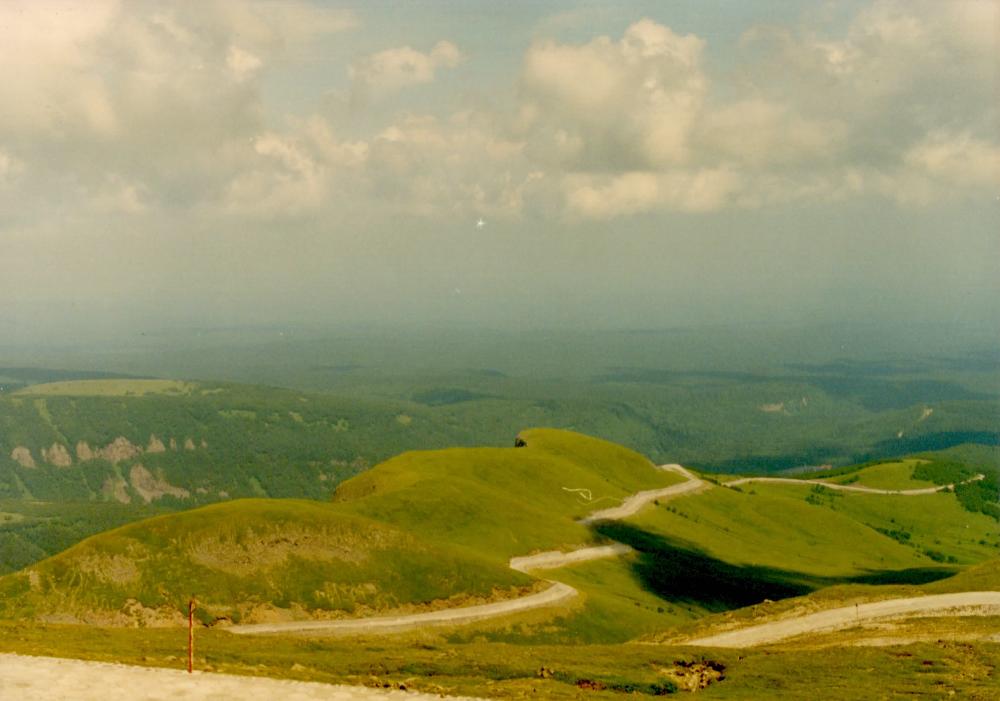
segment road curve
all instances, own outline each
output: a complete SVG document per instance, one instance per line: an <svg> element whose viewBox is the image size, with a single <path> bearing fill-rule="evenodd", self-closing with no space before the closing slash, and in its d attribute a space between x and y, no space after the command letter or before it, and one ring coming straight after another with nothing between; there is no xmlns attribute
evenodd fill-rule
<svg viewBox="0 0 1000 701"><path fill-rule="evenodd" d="M620 505L596 511L581 519L578 523L588 524L603 520L619 520L635 514L644 506L659 499L669 499L677 496L694 492L707 487L707 483L700 479L692 473L679 465L663 465L656 468L665 471L675 472L685 477L686 481L662 489L640 491L624 500Z"/></svg>
<svg viewBox="0 0 1000 701"><path fill-rule="evenodd" d="M916 615L933 614L939 616L1000 615L1000 591L976 591L894 599L831 609L785 620L780 620L685 641L685 645L712 647L743 648L773 643L802 634L828 632L852 627L863 621L907 617Z"/></svg>
<svg viewBox="0 0 1000 701"><path fill-rule="evenodd" d="M472 606L451 608L417 614L336 620L302 621L256 624L236 625L225 628L228 632L241 635L314 633L339 634L368 634L397 632L422 627L464 624L564 603L575 597L579 593L576 589L566 584L550 580L552 585L542 591L519 598ZM635 513L645 505L659 498L664 499L700 489L708 485L681 465L657 465L658 470L676 472L687 480L663 489L642 491L626 499L620 506L597 511L580 520L581 525L600 520L620 519ZM633 548L620 543L587 547L568 552L550 551L511 558L508 565L513 569L522 572L556 568L585 561L618 556L631 552Z"/></svg>
<svg viewBox="0 0 1000 701"><path fill-rule="evenodd" d="M838 484L814 479L808 480L804 479L769 477L749 477L738 479L723 483L723 486L732 487L754 482L793 484L800 485L804 484L819 485L835 490L884 495L901 495L910 496L927 495L955 488L955 484L940 485L932 487L912 489L897 490L881 489L863 486ZM985 475L981 473L973 477L957 484L966 484L984 479Z"/></svg>

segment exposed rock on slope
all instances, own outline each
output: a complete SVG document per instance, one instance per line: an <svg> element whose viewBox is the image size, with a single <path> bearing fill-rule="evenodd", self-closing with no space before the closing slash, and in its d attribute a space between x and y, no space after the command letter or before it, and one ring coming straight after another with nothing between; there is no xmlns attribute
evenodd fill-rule
<svg viewBox="0 0 1000 701"><path fill-rule="evenodd" d="M22 446L16 446L11 453L11 458L17 462L23 467L28 468L35 468L36 464L30 450L26 447Z"/></svg>
<svg viewBox="0 0 1000 701"><path fill-rule="evenodd" d="M42 448L42 457L49 463L58 467L68 467L72 465L72 459L66 447L58 443L54 443L48 448Z"/></svg>
<svg viewBox="0 0 1000 701"><path fill-rule="evenodd" d="M191 495L188 490L172 485L161 478L153 475L150 471L141 464L136 464L130 469L129 478L132 486L142 499L147 503L166 495L170 495L179 498L187 498Z"/></svg>

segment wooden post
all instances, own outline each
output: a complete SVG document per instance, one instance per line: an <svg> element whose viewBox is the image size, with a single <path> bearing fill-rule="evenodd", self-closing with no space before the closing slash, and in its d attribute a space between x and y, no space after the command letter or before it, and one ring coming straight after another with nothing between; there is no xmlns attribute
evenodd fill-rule
<svg viewBox="0 0 1000 701"><path fill-rule="evenodd" d="M189 606L188 617L189 621L188 640L188 656L187 669L188 673L193 673L194 645L194 615L195 601L193 597L189 601Z"/></svg>

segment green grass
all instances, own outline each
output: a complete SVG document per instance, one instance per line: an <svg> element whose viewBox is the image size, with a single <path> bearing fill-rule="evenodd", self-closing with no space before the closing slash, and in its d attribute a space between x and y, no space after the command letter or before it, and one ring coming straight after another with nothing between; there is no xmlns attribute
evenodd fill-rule
<svg viewBox="0 0 1000 701"><path fill-rule="evenodd" d="M646 459L619 446L577 434L548 430L525 431L526 447L499 449L461 449L403 454L343 484L334 503L254 499L240 500L152 518L97 535L19 574L0 579L7 616L44 616L62 613L97 622L126 622L136 617L119 614L134 599L158 618L174 619L194 592L213 616L247 620L269 605L303 617L326 611L354 615L424 604L453 605L471 597L491 598L496 587L509 595L521 592L533 579L508 568L509 556L596 540L593 533L573 520L594 508L561 486L584 488L618 499L640 489L675 482L679 476L656 471Z"/></svg>
<svg viewBox="0 0 1000 701"><path fill-rule="evenodd" d="M818 498L808 485L757 484L753 486L758 496L804 501L811 499L830 516L839 516L867 526L908 548L924 562L932 561L963 564L973 564L995 556L1000 543L1000 524L990 517L964 509L953 494L948 492L916 496L897 496L875 495L841 492L836 496L829 494Z"/></svg>
<svg viewBox="0 0 1000 701"><path fill-rule="evenodd" d="M805 502L811 486L793 486L780 490L759 483L741 486L741 490L715 487L703 493L670 501L655 509L648 509L629 519L629 523L730 564L770 567L823 577L844 577L882 570L901 569L925 565L929 562L913 550L869 528L850 515Z"/></svg>
<svg viewBox="0 0 1000 701"><path fill-rule="evenodd" d="M656 471L647 459L620 446L570 432L538 429L522 432L525 447L497 449L455 449L402 454L340 485L334 497L346 510L420 533L424 536L470 547L498 561L544 549L593 541L592 531L574 522L598 507L613 505L636 491L671 485L682 479L676 474ZM590 489L593 502L587 502L570 489Z"/></svg>
<svg viewBox="0 0 1000 701"><path fill-rule="evenodd" d="M451 645L442 634L412 635L395 639L316 639L234 636L218 629L197 632L197 669L287 679L411 689L426 692L496 698L621 699L625 689L642 698L668 687L669 672L681 663L711 663L721 667L725 677L697 693L699 699L757 699L776 698L809 701L905 697L992 699L995 694L995 670L1000 664L1000 645L985 643L922 643L889 648L845 647L835 651L810 649L730 650L696 650L658 645L518 645L482 641ZM158 629L113 629L55 625L29 625L0 622L0 652L61 656L183 669L186 632ZM599 682L605 689L582 691L580 684Z"/></svg>
<svg viewBox="0 0 1000 701"><path fill-rule="evenodd" d="M144 615L175 624L190 595L197 596L206 615L248 621L264 609L279 608L294 616L322 611L354 615L458 597L490 597L497 587L512 595L531 582L529 578L468 551L429 542L384 524L338 512L336 506L298 500L242 500L148 519L95 536L20 573L0 579L4 617L73 616L82 621L122 625L142 619ZM141 615L123 615L131 599L149 610Z"/></svg>
<svg viewBox="0 0 1000 701"><path fill-rule="evenodd" d="M932 487L936 484L929 480L914 478L914 470L918 466L928 461L918 459L907 459L902 461L882 463L864 468L848 475L829 480L839 484L848 484L890 490L900 490Z"/></svg>
<svg viewBox="0 0 1000 701"><path fill-rule="evenodd" d="M447 636L450 643L463 643L477 641L504 642L523 645L621 643L658 630L694 619L705 614L705 609L691 603L667 602L645 586L635 571L637 555L626 556L578 564L540 573L572 586L581 594L576 599L561 608L507 617L487 623L478 624L473 628L457 628Z"/></svg>
<svg viewBox="0 0 1000 701"><path fill-rule="evenodd" d="M172 380L148 379L100 379L98 380L74 380L32 385L16 392L17 395L118 397L125 396L140 396L160 394L171 395L189 395L198 387L194 383Z"/></svg>

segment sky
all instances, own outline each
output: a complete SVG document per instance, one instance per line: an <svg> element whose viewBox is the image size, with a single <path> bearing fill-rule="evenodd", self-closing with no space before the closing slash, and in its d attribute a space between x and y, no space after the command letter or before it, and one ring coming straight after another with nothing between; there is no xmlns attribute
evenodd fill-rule
<svg viewBox="0 0 1000 701"><path fill-rule="evenodd" d="M0 0L0 339L79 337L169 327L254 324L479 324L501 327L649 327L691 324L920 321L1000 325L1000 0L561 2L339 2L206 0L198 2Z"/></svg>

